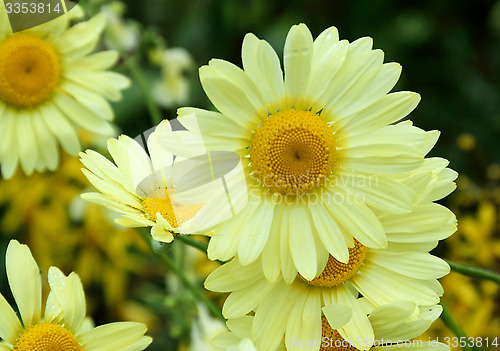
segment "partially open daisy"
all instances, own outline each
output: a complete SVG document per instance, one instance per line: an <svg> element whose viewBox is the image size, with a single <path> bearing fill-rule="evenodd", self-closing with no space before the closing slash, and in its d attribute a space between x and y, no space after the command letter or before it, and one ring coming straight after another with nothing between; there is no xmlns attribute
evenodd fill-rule
<svg viewBox="0 0 500 351"><path fill-rule="evenodd" d="M416 307L414 303L406 301L401 301L375 308L369 307L366 311L373 326L375 338L371 342L369 350L373 351L377 350L384 351L394 350L449 351L449 347L436 341L426 342L411 339L422 334L440 314L442 309L440 306ZM286 349L293 350L298 348L316 351L358 351L355 345L366 338L362 337L354 340L345 340L337 330L332 329L326 318L322 316L320 331L317 339L301 339L302 335L291 336L287 342L283 341L275 349L265 349L271 351L282 351ZM238 346L244 343L252 346L252 329L257 320L252 316L245 316L227 321L229 330L218 335L212 340L212 344L217 351L238 350Z"/></svg>
<svg viewBox="0 0 500 351"><path fill-rule="evenodd" d="M426 306L437 304L443 290L437 279L449 273L449 266L442 260L427 253L439 239L450 235L457 229L454 215L441 205L431 204L415 205L411 213L398 215L380 215L382 225L387 228L389 243L385 249L371 249L355 240L353 248L349 248L349 259L347 263L342 263L330 255L323 271L311 280L296 272L294 276L284 274L272 283L267 280L263 271L263 266L259 259L248 265L242 265L237 257L217 269L207 278L205 285L207 289L220 292L230 292L222 311L225 317L229 319L241 317L253 311L256 315L251 337L260 349L272 350L278 346L282 339L288 340L294 335L307 339L320 338L322 315L327 318L332 328L337 329L344 339L355 339L359 337L374 340L374 329L363 306L368 303L375 307L403 300ZM356 347L363 350L369 349L370 343L359 343ZM414 228L412 233L406 228ZM417 241L420 236L423 243ZM364 299L357 299L360 294Z"/></svg>
<svg viewBox="0 0 500 351"><path fill-rule="evenodd" d="M372 38L365 37L350 43L339 39L336 27L327 29L314 40L304 23L291 28L284 46L284 77L277 54L268 43L250 34L245 35L242 50L243 70L223 60L214 60L200 69L200 77L205 92L220 113L190 108L179 109L179 117L195 112L207 149L237 152L243 160L247 178L247 190L250 195L248 206L239 214L215 229L209 247L209 258L227 260L237 254L241 263L250 264L261 255L265 275L272 282L282 273L293 276L297 270L305 278L311 280L323 270L330 256L346 264L349 258L348 248L353 246L354 238L365 247L379 249L387 246L386 234L378 216L379 212L399 214L407 213L416 198L415 192L400 181L398 175L414 170L423 163L424 157L440 136L437 131L426 132L407 123L393 124L408 115L418 104L420 96L412 92L399 92L388 94L399 78L401 67L396 63L383 63L383 51L372 49Z"/></svg>
<svg viewBox="0 0 500 351"><path fill-rule="evenodd" d="M144 350L152 341L150 337L144 336L147 327L141 323L127 322L112 323L93 328L92 323L85 319L86 309L84 292L78 275L72 273L67 277L57 268L53 267L49 269L48 279L51 290L46 305L44 314L42 316L41 277L38 267L28 247L13 240L9 243L6 255L7 277L21 317L21 322L15 312L2 295L0 295L0 350L31 351L45 351L49 350L68 351L96 351L105 349L110 350L137 351Z"/></svg>
<svg viewBox="0 0 500 351"><path fill-rule="evenodd" d="M203 230L213 226L217 221L229 218L232 212L226 197L226 186L220 178L214 180L211 176L210 161L204 147L190 147L189 158L175 157L170 148L165 147L173 136L179 134L187 134L184 139L197 145L196 140L202 138L197 134L186 130L172 131L169 121L164 120L148 137L147 143L148 154L143 146L136 141L124 135L108 141L108 148L116 165L92 149L80 154L82 163L88 168L82 170L88 179L101 193L84 193L82 198L107 207L123 215L115 221L122 225L133 227L150 227L153 239L164 242L172 242L174 233L187 234L204 234ZM189 127L189 117L182 121ZM202 177L192 176L200 172L204 173Z"/></svg>
<svg viewBox="0 0 500 351"><path fill-rule="evenodd" d="M67 13L56 19L45 24L20 32L12 33L7 15L4 10L0 14L0 140L0 159L3 178L11 178L19 164L24 172L29 175L34 171L53 170L58 166L58 143L68 154L75 155L81 150L77 130L81 128L97 134L110 135L114 133L110 122L113 118L113 112L107 100L115 101L121 98L120 91L129 85L129 80L120 74L106 71L118 60L118 54L114 51L108 51L92 54L105 24L105 16L100 14L86 22L80 23L68 29L71 19L82 16L82 10L77 6Z"/></svg>

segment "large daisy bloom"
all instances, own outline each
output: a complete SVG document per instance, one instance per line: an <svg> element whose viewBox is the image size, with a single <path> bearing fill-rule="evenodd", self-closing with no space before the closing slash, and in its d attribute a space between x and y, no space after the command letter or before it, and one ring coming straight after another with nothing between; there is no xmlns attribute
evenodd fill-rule
<svg viewBox="0 0 500 351"><path fill-rule="evenodd" d="M375 334L375 339L369 341L371 345L369 350L374 351L408 350L431 351L449 351L449 347L436 341L425 342L411 339L422 334L440 314L442 310L441 306L418 307L413 303L405 301L398 302L377 307L368 306L366 311L373 326ZM234 350L249 351L259 350L282 351L286 349L285 341L281 342L279 346L273 349L256 348L252 340L252 333L253 325L256 321L253 316L245 316L235 319L226 321L229 331L222 332L211 341L216 351L230 351ZM352 340L345 340L337 330L332 329L327 319L323 316L322 320L320 337L316 339L302 339L298 336L291 336L288 345L288 350L303 349L325 351L356 351L361 350L355 347L363 338ZM241 346L246 344L246 348Z"/></svg>
<svg viewBox="0 0 500 351"><path fill-rule="evenodd" d="M105 51L91 54L95 47L105 26L105 16L100 14L87 21L68 28L71 19L82 16L82 10L77 6L66 14L45 24L19 32L12 33L6 11L0 12L0 140L0 159L3 178L11 178L19 164L25 173L29 175L35 171L56 170L59 160L58 144L69 154L75 155L81 150L77 131L81 128L97 134L112 135L114 131L110 123L113 118L113 112L107 100L118 101L121 97L120 91L129 86L129 80L120 74L106 71L118 60L118 53L114 51Z"/></svg>
<svg viewBox="0 0 500 351"><path fill-rule="evenodd" d="M261 262L256 261L248 265L242 265L237 258L216 269L206 280L205 285L208 290L231 293L223 306L223 314L227 319L239 318L254 311L256 320L252 328L252 338L261 349L271 350L278 345L284 337L288 340L291 335L301 336L304 340L318 338L323 317L327 319L332 328L336 329L344 339L355 339L359 337L374 340L375 334L373 324L367 315L367 304L372 308L400 301L408 301L423 306L430 306L438 303L443 291L437 279L449 273L449 266L442 260L427 253L436 246L438 241L451 235L456 229L456 218L448 209L431 201L441 199L454 189L453 182L457 174L446 167L447 163L441 159L428 159L417 169L405 175L401 182L412 183L412 189L418 192L425 182L427 192L420 192L410 212L405 214L378 214L388 238L388 246L384 249L368 248L356 241L350 250L348 263L342 263L330 255L323 271L313 279L307 279L298 273L281 275L273 283L266 279ZM358 343L357 347L365 350L371 347L369 343ZM427 179L424 183L417 179ZM358 299L360 293L364 298Z"/></svg>
<svg viewBox="0 0 500 351"><path fill-rule="evenodd" d="M236 254L243 265L250 264L261 256L265 276L273 282L281 273L293 276L296 270L305 278L311 280L323 270L330 256L345 264L355 240L369 249L384 249L388 244L379 213L403 214L409 212L418 195L399 179L423 164L425 156L437 141L440 132L426 132L405 122L396 124L416 107L420 99L419 94L402 91L388 94L400 77L401 67L396 63L383 63L383 51L372 49L372 38L365 37L350 43L340 39L336 28L328 28L314 40L307 26L301 24L291 27L284 46L284 75L277 55L268 43L251 34L245 36L242 48L243 70L228 62L215 59L200 69L200 79L206 93L220 113L191 108L179 109L179 118L195 113L207 150L225 150L239 153L245 168L249 203L241 213L214 229L208 252L210 259L228 260Z"/></svg>
<svg viewBox="0 0 500 351"><path fill-rule="evenodd" d="M51 291L42 315L42 285L39 269L27 246L19 244L16 240L12 240L9 244L6 255L6 267L9 284L20 314L20 321L14 310L7 302L4 297L0 294L0 350L35 351L55 350L64 351L96 351L100 350L127 351L136 351L144 350L153 340L145 335L146 327L143 323L127 322L111 323L94 328L89 320L85 318L86 310L85 297L80 278L74 272L66 277L58 268L50 267L48 275L48 279Z"/></svg>
<svg viewBox="0 0 500 351"><path fill-rule="evenodd" d="M360 292L367 301L376 306L404 300L427 306L437 304L443 293L443 289L436 279L449 273L449 267L444 261L427 253L417 252L401 252L397 246L394 250L364 249L357 242L355 247L350 250L350 260L345 264L330 258L323 272L311 281L299 275L289 284L281 277L273 283L267 281L262 271L262 264L257 261L248 265L242 265L237 258L215 270L206 280L205 287L213 291L231 293L225 302L222 311L224 316L229 319L242 317L254 310L256 322L253 324L252 335L260 349L270 350L276 347L284 337L287 341L293 336L299 336L303 339L319 339L323 313L334 329L339 329L340 334L346 339L364 338L374 340L374 331L368 318L357 297ZM358 348L367 350L370 345L359 343Z"/></svg>
<svg viewBox="0 0 500 351"><path fill-rule="evenodd" d="M171 242L174 234L204 234L203 230L215 225L221 216L225 219L230 218L232 206L227 200L226 187L232 188L231 181L233 174L241 174L237 166L228 172L226 177L228 181L224 183L222 179L211 177L212 165L204 147L198 141L202 138L199 134L186 130L172 131L169 121L165 120L148 135L146 149L141 143L124 135L108 141L108 149L116 165L92 149L80 154L81 161L87 168L82 170L86 177L101 193L82 193L82 198L104 206L123 215L115 221L122 225L132 227L150 227L153 239L164 242ZM177 134L186 135L181 138L196 145L189 148L190 152L182 157L174 157L170 141ZM192 129L190 123L195 122L195 117L182 119L187 129ZM205 175L201 177L195 176L200 172ZM239 162L239 158L235 155L234 159Z"/></svg>

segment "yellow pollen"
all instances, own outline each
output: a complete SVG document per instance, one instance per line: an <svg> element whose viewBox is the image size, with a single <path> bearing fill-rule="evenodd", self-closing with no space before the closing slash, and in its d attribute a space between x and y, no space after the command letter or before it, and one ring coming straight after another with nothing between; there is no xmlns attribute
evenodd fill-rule
<svg viewBox="0 0 500 351"><path fill-rule="evenodd" d="M342 337L337 331L332 329L325 317L322 317L322 339L321 337L322 342L319 351L358 351L358 349L351 345L345 340Z"/></svg>
<svg viewBox="0 0 500 351"><path fill-rule="evenodd" d="M188 220L194 217L204 204L182 204L174 201L171 198L173 194L173 189L168 190L158 190L149 197L144 199L143 202L144 212L149 215L150 219L155 222L157 221L157 213L160 213L163 218L174 228L178 227Z"/></svg>
<svg viewBox="0 0 500 351"><path fill-rule="evenodd" d="M345 264L337 260L330 255L325 268L322 273L312 280L308 281L300 275L298 276L310 285L321 287L328 287L328 288L339 285L350 279L360 268L366 256L367 247L361 244L355 239L355 244L353 248L349 248L349 261Z"/></svg>
<svg viewBox="0 0 500 351"><path fill-rule="evenodd" d="M287 109L270 116L265 121L256 131L250 149L250 158L253 169L263 185L273 192L299 195L307 192L321 183L333 170L335 163L336 142L332 131L325 121L318 115L309 111Z"/></svg>
<svg viewBox="0 0 500 351"><path fill-rule="evenodd" d="M24 331L22 333L13 347L13 351L81 351L82 349L75 336L68 330L59 325L50 323L41 323L30 327Z"/></svg>
<svg viewBox="0 0 500 351"><path fill-rule="evenodd" d="M32 107L49 99L59 82L61 74L61 67L59 57L55 50L49 43L37 36L29 34L15 34L0 43L0 100L17 107Z"/></svg>

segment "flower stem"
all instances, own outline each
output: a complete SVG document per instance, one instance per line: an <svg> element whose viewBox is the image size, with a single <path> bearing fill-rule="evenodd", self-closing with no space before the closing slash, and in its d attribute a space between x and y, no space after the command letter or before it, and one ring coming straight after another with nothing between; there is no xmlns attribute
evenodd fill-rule
<svg viewBox="0 0 500 351"><path fill-rule="evenodd" d="M199 250L204 253L206 253L208 249L208 245L204 243L189 236L180 235L176 235L178 236L175 236L175 240L178 240L189 246L191 246Z"/></svg>
<svg viewBox="0 0 500 351"><path fill-rule="evenodd" d="M465 346L461 346L464 351L482 351L482 349L476 346L469 346L468 341L469 341L467 336L455 320L446 306L441 302L441 304L443 311L440 317L446 326L455 334L458 339L458 344L465 341Z"/></svg>
<svg viewBox="0 0 500 351"><path fill-rule="evenodd" d="M445 260L450 266L452 270L467 276L490 280L500 285L500 275L485 269L483 269L472 266L457 263L447 260Z"/></svg>
<svg viewBox="0 0 500 351"><path fill-rule="evenodd" d="M145 103L148 109L150 114L151 120L154 126L158 125L163 119L160 110L154 101L151 92L151 88L146 77L146 76L140 67L135 58L132 57L123 52L121 52L125 65L128 69L137 83L141 91L144 98Z"/></svg>
<svg viewBox="0 0 500 351"><path fill-rule="evenodd" d="M154 252L159 256L171 272L175 274L184 286L199 300L203 302L212 313L216 317L225 322L225 319L222 314L220 310L208 297L204 295L202 291L198 288L190 281L186 278L182 271L176 266L168 256L167 250L162 249L160 245L157 249L153 244L151 236L145 228L137 228L139 233L146 243L151 249ZM163 246L171 245L167 244Z"/></svg>

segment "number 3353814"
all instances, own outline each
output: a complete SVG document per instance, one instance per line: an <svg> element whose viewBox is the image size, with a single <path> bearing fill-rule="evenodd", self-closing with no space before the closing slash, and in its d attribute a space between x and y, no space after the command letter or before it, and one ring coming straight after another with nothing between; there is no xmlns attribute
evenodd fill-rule
<svg viewBox="0 0 500 351"><path fill-rule="evenodd" d="M52 7L50 3L45 4L43 3L5 3L7 13L13 13L17 14L22 13L26 14L29 13L33 14L36 13L54 12L59 13L61 12L60 4L58 3Z"/></svg>

